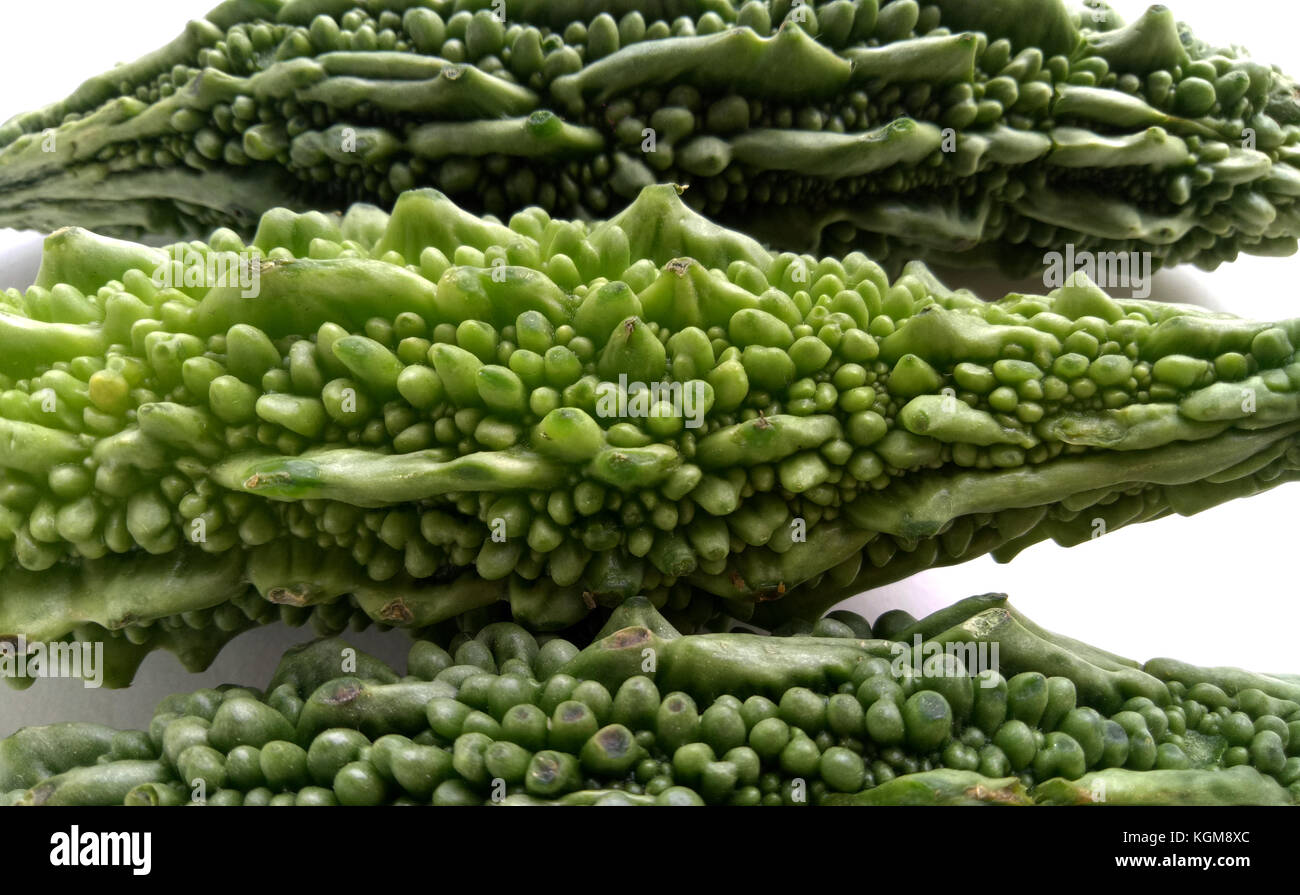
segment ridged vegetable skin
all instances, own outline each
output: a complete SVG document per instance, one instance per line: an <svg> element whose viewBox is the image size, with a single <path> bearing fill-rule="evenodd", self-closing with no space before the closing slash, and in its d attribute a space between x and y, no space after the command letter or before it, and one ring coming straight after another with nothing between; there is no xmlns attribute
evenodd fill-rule
<svg viewBox="0 0 1300 895"><path fill-rule="evenodd" d="M1300 790L1300 685L1283 678L1155 660L1142 665L1042 630L1011 608L1001 594L963 601L919 622L895 611L872 626L850 612L823 619L806 633L783 638L741 633L681 636L642 598L617 609L602 638L583 650L562 639L539 641L515 624L496 624L440 646L423 640L412 647L407 678L362 654L342 677L345 642L323 640L287 654L264 693L239 686L171 696L160 704L146 733L73 723L21 730L0 743L0 804L33 805L381 805L1026 805L1035 804L1294 805ZM998 644L992 653L965 648Z"/></svg>
<svg viewBox="0 0 1300 895"><path fill-rule="evenodd" d="M1293 82L1276 69L1194 38L1160 5L1126 26L1104 6L1070 11L1061 0L890 0L836 0L826 3L683 0L650 3L454 0L229 0L158 52L87 82L63 102L17 117L0 129L0 224L51 229L65 224L125 233L251 231L261 213L275 206L318 209L363 200L388 207L403 190L427 185L499 217L536 203L559 216L611 216L653 181L691 184L690 205L785 249L838 254L861 248L883 263L900 265L918 257L1026 271L1040 268L1043 249L1072 244L1078 251L1151 251L1156 265L1194 262L1209 269L1239 253L1288 254L1300 233L1300 110Z"/></svg>
<svg viewBox="0 0 1300 895"><path fill-rule="evenodd" d="M264 217L252 247L225 230L184 258L258 264L261 291L247 298L241 285L157 287L152 276L177 254L65 229L49 238L37 286L7 293L0 315L0 426L7 449L0 457L0 633L42 641L114 631L130 667L152 646L181 647L199 667L236 631L268 616L248 591L301 613L326 613L325 630L340 630L355 609L379 623L420 629L505 600L521 625L555 631L642 593L689 631L722 614L770 627L792 618L816 618L840 599L920 570L990 553L1003 559L1044 538L1073 545L1131 522L1196 511L1294 478L1300 425L1300 322L1256 323L1181 306L1112 299L1081 277L1046 297L1014 295L992 304L946 289L918 264L891 283L870 259L779 256L690 212L672 186L654 186L622 215L598 226L555 220L536 207L503 223L466 214L434 191L405 194L392 217L359 205L343 219L278 211Z"/></svg>

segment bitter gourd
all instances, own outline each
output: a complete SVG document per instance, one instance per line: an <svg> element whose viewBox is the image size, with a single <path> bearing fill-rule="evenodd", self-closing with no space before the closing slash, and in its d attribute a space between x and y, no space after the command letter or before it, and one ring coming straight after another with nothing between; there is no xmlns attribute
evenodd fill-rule
<svg viewBox="0 0 1300 895"><path fill-rule="evenodd" d="M1001 560L1044 538L1073 545L1131 522L1198 510L1291 480L1300 466L1300 320L1260 324L1189 307L1111 298L1081 276L1047 296L1012 295L992 305L944 287L920 264L893 281L861 253L838 259L776 254L693 213L671 186L651 186L621 215L597 225L559 221L534 207L503 223L465 213L436 191L405 193L392 216L358 205L343 219L278 210L264 217L251 247L226 230L210 241L159 250L67 229L49 237L37 285L5 293L0 315L0 633L40 641L118 630L135 647L177 641L201 664L220 644L201 637L207 624L229 635L260 617L249 591L339 629L357 608L378 623L419 629L505 599L517 620L537 630L561 630L632 595L646 594L689 631L721 613L770 628L792 618L816 618L840 599L920 570L994 552ZM258 288L231 281L243 262Z"/></svg>
<svg viewBox="0 0 1300 895"><path fill-rule="evenodd" d="M969 599L890 635L875 637L866 619L842 611L791 637L736 633L682 636L641 597L616 610L603 637L582 650L562 638L539 641L516 624L497 624L443 644L420 640L411 649L406 677L337 640L322 640L287 654L264 693L243 687L208 689L164 699L146 731L118 731L88 723L22 729L0 743L0 804L259 805L811 805L1250 804L1295 805L1300 786L1300 685L1234 669L1200 669L1161 659L1139 664L1041 630L1010 607L1002 594Z"/></svg>
<svg viewBox="0 0 1300 895"><path fill-rule="evenodd" d="M610 216L652 181L690 184L690 205L783 249L841 255L858 248L887 265L918 259L1041 270L1043 248L1099 252L1151 251L1155 266L1190 261L1209 268L1237 255L1293 253L1300 230L1300 109L1293 82L1276 69L1195 39L1159 5L1127 26L1102 4L1071 12L1061 0L889 0L836 0L826 3L695 0L568 2L545 0L228 0L162 50L90 80L64 101L13 119L0 130L0 226L81 226L131 235L231 227L247 235L269 207L340 208L360 200L388 207L404 189L435 186L471 208L503 217L534 203L559 216Z"/></svg>

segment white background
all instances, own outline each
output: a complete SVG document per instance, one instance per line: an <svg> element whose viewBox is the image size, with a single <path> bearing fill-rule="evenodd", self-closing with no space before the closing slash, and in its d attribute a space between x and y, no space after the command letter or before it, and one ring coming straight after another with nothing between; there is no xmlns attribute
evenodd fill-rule
<svg viewBox="0 0 1300 895"><path fill-rule="evenodd" d="M872 618L888 608L905 608L918 617L965 596L992 591L1006 591L1020 609L1044 626L1140 660L1166 655L1201 664L1233 664L1263 671L1300 672L1294 641L1300 625L1295 575L1297 486L1290 485L1189 518L1174 517L1123 529L1067 551L1050 543L1033 547L1005 566L986 559L925 573L854 599L848 606ZM45 0L34 2L5 1L0 39L0 120L65 97L86 78L157 48L180 33L186 19L205 14L215 0ZM243 635L231 644L207 673L190 676L169 653L155 653L146 660L133 687L125 691L86 690L76 681L41 681L22 694L0 686L0 737L26 725L62 720L98 721L122 727L145 726L157 701L165 694L228 682L264 685L284 647L311 637L305 629L291 630L278 625ZM1212 274L1181 269L1158 274L1153 298L1203 304L1263 320L1300 315L1300 259L1245 258ZM1170 0L1175 14L1215 45L1242 44L1256 57L1300 75L1294 48L1299 17L1291 0ZM0 229L0 288L30 284L38 262L39 237ZM350 635L354 643L401 665L409 641L403 633ZM1042 291L988 277L959 279L948 274L951 285L969 285L990 299L1011 290ZM1147 4L1117 0L1112 4L1130 20Z"/></svg>

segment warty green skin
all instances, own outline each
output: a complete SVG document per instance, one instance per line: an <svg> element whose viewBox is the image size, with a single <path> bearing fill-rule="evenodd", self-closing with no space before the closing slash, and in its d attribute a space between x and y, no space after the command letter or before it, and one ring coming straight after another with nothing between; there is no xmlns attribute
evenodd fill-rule
<svg viewBox="0 0 1300 895"><path fill-rule="evenodd" d="M1080 276L1046 296L1013 295L991 304L943 286L919 263L891 281L871 259L779 255L690 211L672 186L651 186L622 214L602 224L558 221L536 207L502 222L470 215L433 190L404 194L393 215L357 205L340 221L320 213L268 212L250 246L228 230L186 248L206 260L240 258L260 266L260 296L248 299L237 285L154 286L152 274L172 253L68 229L50 236L36 286L4 293L0 332L15 348L0 355L0 588L0 634L36 640L112 637L121 681L151 646L172 648L200 668L237 632L281 616L335 634L352 622L422 629L505 604L523 626L559 632L641 593L685 631L726 615L772 629L791 619L816 619L842 598L926 569L990 553L1002 560L1045 538L1068 545L1169 513L1188 514L1289 481L1297 472L1300 423L1300 321L1254 322L1181 306L1112 298Z"/></svg>
<svg viewBox="0 0 1300 895"><path fill-rule="evenodd" d="M511 622L412 646L406 678L338 639L320 640L288 652L264 691L228 686L169 697L159 705L148 732L113 732L95 725L67 724L21 730L0 744L0 804L261 805L840 805L844 806L1098 804L1121 805L1294 805L1300 792L1300 701L1294 683L1237 669L1204 669L1156 659L1141 665L1041 629L1011 608L1003 594L967 599L920 622L915 641L872 638L868 621L843 611L789 637L744 633L682 635L642 596L614 610L605 631L584 650L561 638L538 639ZM1000 646L999 671L951 646L972 630ZM996 619L1010 615L1022 628L1000 641Z"/></svg>
<svg viewBox="0 0 1300 895"><path fill-rule="evenodd" d="M357 200L389 207L405 189L430 186L501 218L535 203L560 216L609 216L653 182L689 183L691 206L785 249L840 254L860 248L895 268L916 257L1024 271L1041 269L1043 250L1068 245L1091 252L1150 251L1156 266L1192 261L1208 269L1241 253L1293 253L1300 230L1300 111L1293 82L1279 70L1189 36L1163 6L1126 25L1112 11L1070 8L1061 0L984 4L963 0L841 0L819 3L689 0L661 3L450 0L368 2L229 0L157 52L89 80L62 102L12 118L0 131L0 224L49 230L72 224L135 236L166 231L198 236L219 225L250 233L262 213L276 206L344 209Z"/></svg>

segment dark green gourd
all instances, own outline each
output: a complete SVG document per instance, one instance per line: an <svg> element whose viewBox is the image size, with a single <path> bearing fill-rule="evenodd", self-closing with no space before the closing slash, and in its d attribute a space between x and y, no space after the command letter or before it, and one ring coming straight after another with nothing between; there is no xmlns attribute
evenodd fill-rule
<svg viewBox="0 0 1300 895"><path fill-rule="evenodd" d="M219 226L249 234L270 207L327 210L363 200L387 208L407 188L434 186L468 208L503 217L535 203L560 217L612 216L653 181L688 184L690 206L780 249L840 255L859 248L893 269L917 258L1025 272L1040 268L1044 248L1152 253L1155 267L1190 261L1209 269L1240 254L1290 254L1300 233L1300 110L1293 82L1274 68L1194 38L1160 5L1126 26L1103 5L1070 10L1062 0L901 0L600 2L537 0L228 0L162 50L88 81L65 101L12 119L0 131L0 225L46 229L72 225L130 236L162 232L202 235Z"/></svg>
<svg viewBox="0 0 1300 895"><path fill-rule="evenodd" d="M0 742L0 805L565 805L1294 805L1300 793L1300 685L1286 678L1156 659L1142 665L1038 628L996 594L970 598L888 635L846 611L780 637L738 632L682 636L641 597L624 603L587 648L559 638L540 640L510 622L412 645L406 676L332 638L288 652L264 691L230 685L167 697L160 703L146 733L73 722L22 729Z"/></svg>

